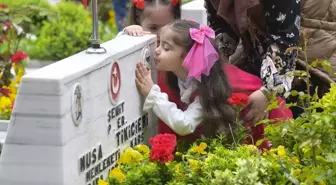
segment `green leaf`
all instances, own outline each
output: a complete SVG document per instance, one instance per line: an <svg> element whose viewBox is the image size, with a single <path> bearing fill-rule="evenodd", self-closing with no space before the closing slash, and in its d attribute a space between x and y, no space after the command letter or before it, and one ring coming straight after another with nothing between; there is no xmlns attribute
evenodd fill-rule
<svg viewBox="0 0 336 185"><path fill-rule="evenodd" d="M260 146L266 139L264 138L262 139L261 139L256 142L256 146Z"/></svg>
<svg viewBox="0 0 336 185"><path fill-rule="evenodd" d="M322 65L329 73L332 72L332 68L330 62L327 60L323 60L321 63Z"/></svg>
<svg viewBox="0 0 336 185"><path fill-rule="evenodd" d="M312 67L316 67L319 62L319 60L317 59L313 61L311 65Z"/></svg>
<svg viewBox="0 0 336 185"><path fill-rule="evenodd" d="M284 106L287 108L293 107L298 105L297 104L296 102L294 103L288 103Z"/></svg>
<svg viewBox="0 0 336 185"><path fill-rule="evenodd" d="M326 159L327 161L332 163L336 163L336 154L334 153L327 153L326 155Z"/></svg>

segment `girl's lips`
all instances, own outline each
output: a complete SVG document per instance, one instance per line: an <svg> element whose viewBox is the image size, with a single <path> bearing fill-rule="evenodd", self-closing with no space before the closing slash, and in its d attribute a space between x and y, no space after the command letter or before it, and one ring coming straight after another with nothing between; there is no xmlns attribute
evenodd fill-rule
<svg viewBox="0 0 336 185"><path fill-rule="evenodd" d="M154 61L156 65L158 62L159 62L157 58L154 56Z"/></svg>

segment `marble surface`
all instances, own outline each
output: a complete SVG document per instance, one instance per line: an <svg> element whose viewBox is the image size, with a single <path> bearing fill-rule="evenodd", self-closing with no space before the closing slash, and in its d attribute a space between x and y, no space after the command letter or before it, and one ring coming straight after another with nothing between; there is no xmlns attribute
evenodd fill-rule
<svg viewBox="0 0 336 185"><path fill-rule="evenodd" d="M202 24L207 24L207 17L206 10L204 7L204 0L196 0L192 1L181 6L181 18L184 19L188 19L193 20Z"/></svg>
<svg viewBox="0 0 336 185"><path fill-rule="evenodd" d="M149 46L153 53L156 43L156 37L152 35L140 37L132 37L124 35L112 40L102 45L108 53L98 55L86 54L85 51L37 70L28 73L22 79L12 116L10 122L4 146L0 159L0 185L87 185L92 184L92 180L86 182L87 169L81 173L79 169L79 159L85 154L101 144L102 148L103 158L96 162L95 166L119 148L122 149L130 145L130 140L118 147L116 139L117 125L117 119L113 119L110 124L107 120L108 111L114 106L110 100L109 89L111 64L116 61L121 71L121 85L118 103L124 102L124 115L128 125L143 115L142 108L144 98L138 93L135 83L135 64L142 58L141 54L142 48ZM76 83L81 84L83 95L83 116L81 124L77 126L73 123L71 112L73 88ZM150 112L148 128L144 129L144 141L157 133L157 118ZM99 174L107 178L108 168ZM153 80L156 80L156 73L153 69ZM109 135L108 131L109 124L112 128ZM131 139L139 136L135 135Z"/></svg>

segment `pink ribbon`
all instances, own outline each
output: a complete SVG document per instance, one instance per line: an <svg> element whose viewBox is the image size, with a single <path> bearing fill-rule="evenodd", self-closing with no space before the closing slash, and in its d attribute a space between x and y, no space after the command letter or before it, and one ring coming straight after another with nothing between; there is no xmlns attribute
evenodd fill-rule
<svg viewBox="0 0 336 185"><path fill-rule="evenodd" d="M194 78L198 80L199 81L201 81L201 75L203 74L207 76L209 76L210 71L212 67L219 58L219 56L217 52L213 46L208 38L216 39L215 38L215 32L211 28L206 25L200 25L200 29L191 28L189 31L190 33L191 38L195 41L195 43L189 52L184 60L183 66L188 70L188 75L187 79L191 79Z"/></svg>

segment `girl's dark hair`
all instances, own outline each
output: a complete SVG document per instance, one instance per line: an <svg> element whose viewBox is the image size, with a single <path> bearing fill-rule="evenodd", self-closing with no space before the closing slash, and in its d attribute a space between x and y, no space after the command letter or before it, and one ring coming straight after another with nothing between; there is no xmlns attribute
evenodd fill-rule
<svg viewBox="0 0 336 185"><path fill-rule="evenodd" d="M198 82L198 93L200 100L200 102L204 110L204 122L206 126L210 125L211 130L215 131L213 126L218 127L220 123L221 125L228 126L228 123L233 123L234 115L234 111L232 106L228 104L227 100L232 94L231 87L228 79L225 73L224 73L222 65L220 61L217 61L211 69L210 76L202 75L201 82ZM190 36L189 31L190 28L199 28L200 24L192 21L182 20L178 20L168 25L176 34L173 35L173 42L176 44L185 48L185 54L187 54L195 43ZM169 86L177 86L177 79L175 75L175 79L169 81ZM209 38L210 41L217 51L218 52L216 45L214 40ZM217 133L211 133L212 136ZM167 78L171 78L168 75Z"/></svg>
<svg viewBox="0 0 336 185"><path fill-rule="evenodd" d="M136 7L132 0L129 12L129 25L140 25L140 16L141 16L145 8L149 6L155 6L159 4L162 5L168 5L172 6L173 10L174 19L180 19L181 15L181 1L183 0L179 0L177 4L175 6L172 4L172 0L144 0L144 8L143 10L141 9L136 8Z"/></svg>

